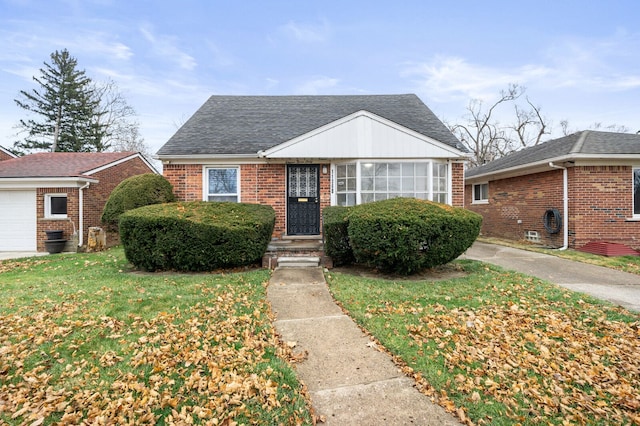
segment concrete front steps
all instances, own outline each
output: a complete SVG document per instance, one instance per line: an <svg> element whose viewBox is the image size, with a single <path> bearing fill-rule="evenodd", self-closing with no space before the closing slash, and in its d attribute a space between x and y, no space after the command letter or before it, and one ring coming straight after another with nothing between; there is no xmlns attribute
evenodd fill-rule
<svg viewBox="0 0 640 426"><path fill-rule="evenodd" d="M323 242L321 236L283 236L282 239L271 241L262 260L262 266L265 268L274 269L277 267L318 267L318 266L331 267L331 260L325 256Z"/></svg>

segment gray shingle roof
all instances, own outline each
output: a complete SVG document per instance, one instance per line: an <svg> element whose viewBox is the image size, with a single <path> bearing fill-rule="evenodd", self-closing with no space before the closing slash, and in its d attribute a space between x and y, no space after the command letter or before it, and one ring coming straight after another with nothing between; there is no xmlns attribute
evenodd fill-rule
<svg viewBox="0 0 640 426"><path fill-rule="evenodd" d="M610 156L621 155L640 155L640 135L636 134L605 132L587 130L556 139L547 141L536 146L521 150L478 167L466 171L465 177L469 178L477 176L495 173L509 169L524 167L528 165L562 157L567 160L581 156L596 155Z"/></svg>
<svg viewBox="0 0 640 426"><path fill-rule="evenodd" d="M255 154L283 143L356 112L364 110L392 121L400 125L468 153L458 140L423 102L414 94L397 95L285 96L211 96L181 128L157 152L158 156L210 154L214 155L245 154Z"/></svg>

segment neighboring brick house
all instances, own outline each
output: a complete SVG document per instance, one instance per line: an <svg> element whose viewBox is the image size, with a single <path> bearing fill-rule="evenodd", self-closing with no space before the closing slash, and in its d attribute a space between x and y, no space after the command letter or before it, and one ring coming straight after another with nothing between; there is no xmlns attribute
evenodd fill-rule
<svg viewBox="0 0 640 426"><path fill-rule="evenodd" d="M147 173L158 173L141 154L134 152L98 153L48 153L33 154L0 162L0 251L45 251L46 230L63 230L63 238L73 242L67 245L67 250L75 250L87 241L88 228L101 226L101 217L104 206L112 190L123 180L131 176Z"/></svg>
<svg viewBox="0 0 640 426"><path fill-rule="evenodd" d="M614 243L640 250L640 135L594 131L583 131L522 150L466 172L465 181L465 207L483 215L482 235L515 240L527 240L555 248L582 248L589 243L596 244Z"/></svg>
<svg viewBox="0 0 640 426"><path fill-rule="evenodd" d="M163 164L163 174L172 183L177 199L258 203L272 206L276 212L274 238L321 235L321 210L328 205L351 205L398 196L406 196L434 200L458 206L463 206L463 173L468 154L465 148L416 95L323 96L212 96L204 104L156 154Z"/></svg>
<svg viewBox="0 0 640 426"><path fill-rule="evenodd" d="M16 155L15 155L1 146L0 147L0 161L16 158Z"/></svg>

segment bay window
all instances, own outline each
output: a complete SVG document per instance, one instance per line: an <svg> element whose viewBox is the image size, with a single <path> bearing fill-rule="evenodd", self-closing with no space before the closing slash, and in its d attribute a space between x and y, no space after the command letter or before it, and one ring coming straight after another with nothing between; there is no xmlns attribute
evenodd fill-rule
<svg viewBox="0 0 640 426"><path fill-rule="evenodd" d="M436 162L376 162L359 161L352 163L335 165L335 204L344 206L348 206L399 197L412 197L444 203L449 201L448 164Z"/></svg>

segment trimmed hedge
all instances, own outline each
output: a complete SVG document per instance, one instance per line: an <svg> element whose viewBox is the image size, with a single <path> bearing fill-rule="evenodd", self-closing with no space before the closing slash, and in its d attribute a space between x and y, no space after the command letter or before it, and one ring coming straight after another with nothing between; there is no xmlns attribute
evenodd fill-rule
<svg viewBox="0 0 640 426"><path fill-rule="evenodd" d="M259 261L265 253L275 225L275 213L272 207L254 204L197 201L150 205L126 212L119 219L120 234L126 257L134 266L148 271L167 270L190 271L210 271L216 269L250 265Z"/></svg>
<svg viewBox="0 0 640 426"><path fill-rule="evenodd" d="M111 193L104 207L101 219L103 223L108 225L113 228L117 226L120 215L129 210L148 205L172 202L176 201L172 185L166 178L161 175L150 173L130 177L124 180L117 185Z"/></svg>
<svg viewBox="0 0 640 426"><path fill-rule="evenodd" d="M450 262L462 254L475 240L479 234L483 217L473 212L443 204L411 198L395 198L351 207L341 215L347 223L348 245L352 251L355 262L375 267L383 271L407 275ZM327 239L338 238L340 242L334 241L327 243L329 247L338 246L336 252L341 260L349 257L345 247L344 230L344 223L337 225L339 213L329 212L329 234L324 234Z"/></svg>
<svg viewBox="0 0 640 426"><path fill-rule="evenodd" d="M334 206L323 208L323 223L324 249L327 256L331 257L334 265L339 266L353 263L355 259L349 242L348 229L349 222L348 217L350 207Z"/></svg>

